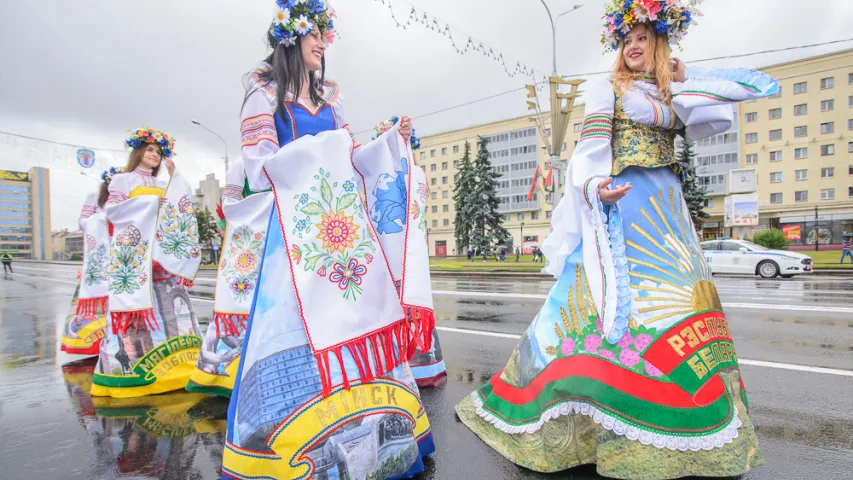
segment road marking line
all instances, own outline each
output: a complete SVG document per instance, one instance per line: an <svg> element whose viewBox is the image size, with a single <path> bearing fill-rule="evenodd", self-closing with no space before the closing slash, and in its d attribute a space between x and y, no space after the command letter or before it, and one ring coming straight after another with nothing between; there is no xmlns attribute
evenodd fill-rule
<svg viewBox="0 0 853 480"><path fill-rule="evenodd" d="M853 377L853 371L801 365L782 363L738 358L740 364L753 366L804 372ZM445 327L436 326L437 330L445 332L465 334L480 336L504 338L517 340L521 338L521 335L512 334Z"/></svg>
<svg viewBox="0 0 853 480"><path fill-rule="evenodd" d="M732 308L772 310L799 311L831 313L853 313L853 308L843 307L814 306L798 305L785 305L727 302L722 302L723 307ZM513 298L543 300L548 298L548 295L536 294L500 293L488 292L456 291L447 291L437 290L432 292L436 295L451 296L500 298L502 299Z"/></svg>

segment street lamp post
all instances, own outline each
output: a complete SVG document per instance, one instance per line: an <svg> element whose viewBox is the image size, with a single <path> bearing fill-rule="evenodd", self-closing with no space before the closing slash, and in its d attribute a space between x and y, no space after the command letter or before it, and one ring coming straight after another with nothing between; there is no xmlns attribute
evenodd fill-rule
<svg viewBox="0 0 853 480"><path fill-rule="evenodd" d="M225 169L226 177L229 166L228 148L227 143L224 138L219 135L198 121L194 119L190 120L193 124L201 127L221 140L225 148L225 154L224 159L225 165Z"/></svg>
<svg viewBox="0 0 853 480"><path fill-rule="evenodd" d="M523 250L524 246L524 239L523 232L524 222L521 222L520 225L520 243L521 253L524 254Z"/></svg>
<svg viewBox="0 0 853 480"><path fill-rule="evenodd" d="M428 252L428 257L431 256L430 251L429 235L431 231L431 228L427 228L426 236Z"/></svg>
<svg viewBox="0 0 853 480"><path fill-rule="evenodd" d="M552 73L549 80L550 86L550 108L552 137L549 152L550 156L548 164L556 178L552 177L551 200L552 212L557 206L561 198L560 183L564 175L564 168L567 168L567 162L560 159L560 154L562 145L575 99L579 93L577 88L584 80L564 80L557 74L556 36L557 24L560 18L582 7L582 5L578 4L554 17L544 0L540 0L549 17L552 33ZM559 94L558 87L562 84L571 85L571 92L567 94Z"/></svg>

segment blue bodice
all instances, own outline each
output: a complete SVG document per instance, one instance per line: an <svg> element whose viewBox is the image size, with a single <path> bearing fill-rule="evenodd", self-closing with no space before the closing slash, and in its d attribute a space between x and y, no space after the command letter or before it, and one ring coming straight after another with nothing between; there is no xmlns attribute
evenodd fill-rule
<svg viewBox="0 0 853 480"><path fill-rule="evenodd" d="M283 146L305 135L316 135L325 131L338 129L334 107L327 103L320 107L316 114L312 114L308 109L298 103L290 102L285 102L284 106L285 118L281 117L281 110L275 112L274 117L279 146Z"/></svg>

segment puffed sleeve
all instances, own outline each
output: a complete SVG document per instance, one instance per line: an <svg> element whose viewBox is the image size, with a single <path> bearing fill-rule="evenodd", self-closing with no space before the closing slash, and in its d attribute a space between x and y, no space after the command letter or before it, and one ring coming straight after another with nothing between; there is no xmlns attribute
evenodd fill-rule
<svg viewBox="0 0 853 480"><path fill-rule="evenodd" d="M244 84L248 93L241 115L241 147L246 178L252 191L264 191L272 188L263 170L266 163L273 158L280 149L274 118L277 103L275 92L271 90L269 86L261 85L254 74L249 74Z"/></svg>
<svg viewBox="0 0 853 480"><path fill-rule="evenodd" d="M597 203L599 183L609 177L612 170L612 149L613 121L615 98L613 87L609 80L605 79L590 83L584 96L585 116L578 143L569 162L565 194L552 216L553 231L542 245L542 249L549 261L545 270L558 278L562 272L564 260L572 253L579 243L582 232L581 215L590 213L593 208L589 201L583 200L591 198Z"/></svg>
<svg viewBox="0 0 853 480"><path fill-rule="evenodd" d="M98 194L96 193L89 193L84 202L81 213L79 219L79 225L81 230L85 230L85 224L87 219L96 213L97 206Z"/></svg>
<svg viewBox="0 0 853 480"><path fill-rule="evenodd" d="M118 204L128 200L131 188L129 175L125 173L126 174L119 174L113 177L109 184L108 190L109 194L106 204L109 205Z"/></svg>
<svg viewBox="0 0 853 480"><path fill-rule="evenodd" d="M719 69L689 68L686 73L687 80L682 83L673 82L671 87L673 95L672 104L677 115L685 125L687 139L697 140L727 131L733 123L733 114L730 103L753 100L775 94L779 89L778 83L771 77L761 72L745 69Z"/></svg>
<svg viewBox="0 0 853 480"><path fill-rule="evenodd" d="M231 205L242 200L246 177L242 158L238 158L229 168L226 175L226 183L223 192L221 201L223 206L227 205Z"/></svg>

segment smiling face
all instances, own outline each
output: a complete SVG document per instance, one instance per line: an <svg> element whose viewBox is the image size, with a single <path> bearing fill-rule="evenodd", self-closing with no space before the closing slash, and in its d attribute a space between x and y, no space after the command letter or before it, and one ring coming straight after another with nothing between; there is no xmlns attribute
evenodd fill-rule
<svg viewBox="0 0 853 480"><path fill-rule="evenodd" d="M301 47L301 51L306 69L310 72L318 71L322 69L322 62L325 50L328 47L324 40L323 34L316 26L309 35L302 36L300 41Z"/></svg>
<svg viewBox="0 0 853 480"><path fill-rule="evenodd" d="M647 51L650 47L650 34L645 25L641 24L633 28L623 39L622 56L627 66L634 72L641 72L646 71L647 63Z"/></svg>
<svg viewBox="0 0 853 480"><path fill-rule="evenodd" d="M144 149L140 163L145 168L152 171L160 165L162 158L160 147L153 144L147 144Z"/></svg>

